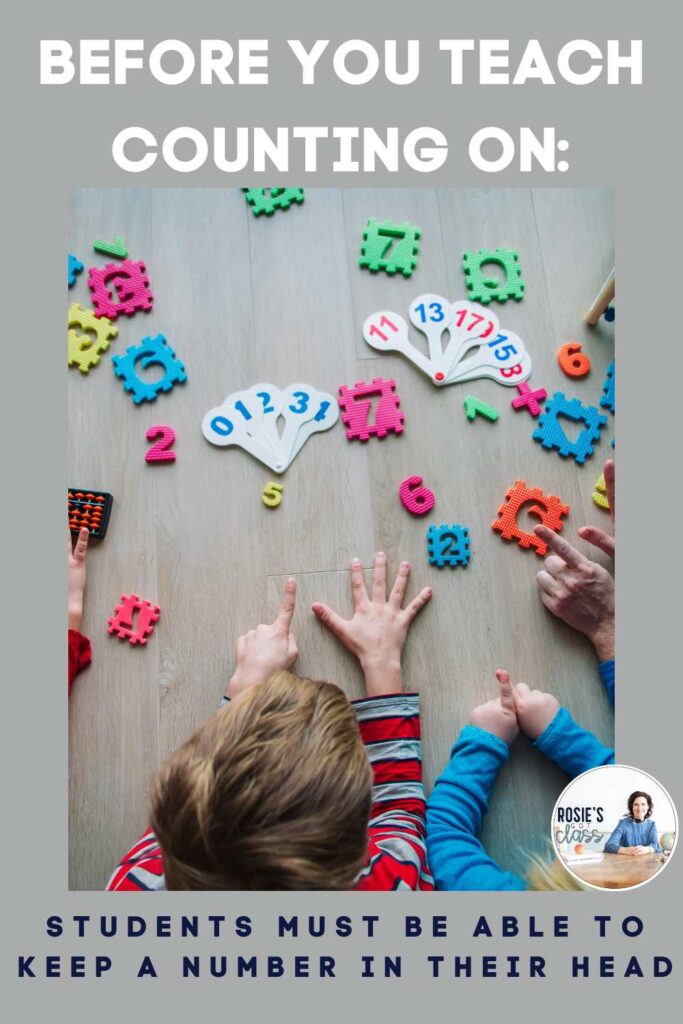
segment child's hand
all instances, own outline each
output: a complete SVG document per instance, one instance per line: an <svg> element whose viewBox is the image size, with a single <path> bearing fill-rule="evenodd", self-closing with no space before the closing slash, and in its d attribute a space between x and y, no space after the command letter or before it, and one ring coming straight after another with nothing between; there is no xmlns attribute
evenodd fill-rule
<svg viewBox="0 0 683 1024"><path fill-rule="evenodd" d="M351 584L354 607L353 617L349 620L344 619L324 604L316 603L312 606L313 612L334 634L346 648L358 658L364 672L368 697L391 694L403 691L401 656L410 625L432 596L431 588L425 588L402 610L402 604L406 592L410 568L409 562L402 562L388 599L386 580L386 556L382 551L375 555L371 598L367 594L361 562L356 558L351 563Z"/></svg>
<svg viewBox="0 0 683 1024"><path fill-rule="evenodd" d="M531 689L524 683L519 683L513 690L514 701L518 723L520 728L530 739L535 740L542 734L560 709L560 704L556 697L551 694Z"/></svg>
<svg viewBox="0 0 683 1024"><path fill-rule="evenodd" d="M509 673L504 670L496 670L496 676L500 685L500 693L499 697L484 704L475 707L470 718L470 723L497 736L509 745L513 744L519 733L519 729L515 707L514 691L510 681Z"/></svg>
<svg viewBox="0 0 683 1024"><path fill-rule="evenodd" d="M290 629L296 602L296 581L290 577L286 582L279 615L271 625L262 624L237 639L236 650L236 668L226 690L226 695L232 699L241 692L265 681L278 671L291 669L298 656L298 650L295 638Z"/></svg>
<svg viewBox="0 0 683 1024"><path fill-rule="evenodd" d="M83 610L83 598L86 580L86 558L89 536L88 528L83 527L80 531L73 550L70 530L67 525L67 558L68 602L68 629L80 630Z"/></svg>

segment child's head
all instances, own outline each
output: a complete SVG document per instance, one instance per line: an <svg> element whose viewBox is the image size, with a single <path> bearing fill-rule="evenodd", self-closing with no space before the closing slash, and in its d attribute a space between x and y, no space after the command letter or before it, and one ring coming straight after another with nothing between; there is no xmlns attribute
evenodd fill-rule
<svg viewBox="0 0 683 1024"><path fill-rule="evenodd" d="M152 803L152 827L162 847L166 882L168 889L220 890L225 889L350 889L364 863L371 798L372 774L352 708L340 688L280 671L266 682L248 690L212 716L164 765L155 782Z"/></svg>

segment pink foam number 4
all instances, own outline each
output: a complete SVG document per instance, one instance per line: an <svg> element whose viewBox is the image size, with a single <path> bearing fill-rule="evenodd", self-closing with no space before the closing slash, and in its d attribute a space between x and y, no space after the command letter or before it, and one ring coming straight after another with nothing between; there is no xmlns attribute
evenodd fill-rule
<svg viewBox="0 0 683 1024"><path fill-rule="evenodd" d="M147 311L152 309L153 295L148 286L149 282L145 272L145 264L141 261L124 260L121 262L103 267L90 267L88 285L91 291L96 316L108 318L113 321L121 314L132 315L138 310Z"/></svg>
<svg viewBox="0 0 683 1024"><path fill-rule="evenodd" d="M425 515L434 507L435 501L434 493L428 488L421 486L424 479L420 476L412 476L405 479L400 485L399 496L406 509L413 515Z"/></svg>
<svg viewBox="0 0 683 1024"><path fill-rule="evenodd" d="M149 428L146 433L147 440L152 441L158 439L154 445L146 452L145 461L150 463L167 462L175 461L176 457L175 451L171 449L176 437L174 429L167 425L156 425Z"/></svg>
<svg viewBox="0 0 683 1024"><path fill-rule="evenodd" d="M542 388L532 391L528 384L524 382L516 385L519 396L511 400L512 407L518 410L526 407L533 417L539 416L542 410L539 403L547 398L547 394L546 390Z"/></svg>
<svg viewBox="0 0 683 1024"><path fill-rule="evenodd" d="M404 414L399 408L400 398L395 392L396 382L391 379L373 378L371 383L359 381L353 387L339 386L339 404L342 410L342 420L346 427L346 435L349 440L354 439L366 441L372 436L383 438L390 432L402 434ZM373 397L378 397L374 423L369 423Z"/></svg>

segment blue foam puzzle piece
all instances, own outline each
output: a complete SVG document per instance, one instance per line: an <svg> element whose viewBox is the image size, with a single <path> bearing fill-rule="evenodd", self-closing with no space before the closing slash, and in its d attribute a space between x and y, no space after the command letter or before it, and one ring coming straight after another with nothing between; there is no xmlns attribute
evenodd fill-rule
<svg viewBox="0 0 683 1024"><path fill-rule="evenodd" d="M602 397L600 401L600 406L609 409L614 415L615 411L615 362L613 361L607 369L605 381L603 388Z"/></svg>
<svg viewBox="0 0 683 1024"><path fill-rule="evenodd" d="M68 287L70 288L76 283L76 275L81 273L83 271L84 267L83 263L74 255L72 253L68 253Z"/></svg>
<svg viewBox="0 0 683 1024"><path fill-rule="evenodd" d="M427 531L428 553L428 563L442 568L446 566L455 567L459 565L466 567L470 559L470 544L468 528L460 524L456 523L451 525L443 524L439 526L431 525Z"/></svg>
<svg viewBox="0 0 683 1024"><path fill-rule="evenodd" d="M607 417L601 414L596 407L583 405L578 398L569 399L561 392L556 392L551 401L547 403L539 420L537 429L532 434L533 439L540 442L544 448L557 450L562 457L574 457L577 464L582 465L594 452L594 443L600 440L600 432L607 421ZM558 419L561 415L575 422L585 422L585 428L575 441L569 441Z"/></svg>
<svg viewBox="0 0 683 1024"><path fill-rule="evenodd" d="M144 401L154 401L160 392L169 392L176 383L184 383L187 379L183 363L175 357L175 353L168 345L164 335L160 334L154 337L144 337L139 345L128 347L125 355L116 355L112 357L113 370L116 376L122 379L124 390L130 393L134 403L139 404ZM143 369L153 365L161 365L165 372L162 378L151 382L141 379L136 370L136 364L139 360Z"/></svg>

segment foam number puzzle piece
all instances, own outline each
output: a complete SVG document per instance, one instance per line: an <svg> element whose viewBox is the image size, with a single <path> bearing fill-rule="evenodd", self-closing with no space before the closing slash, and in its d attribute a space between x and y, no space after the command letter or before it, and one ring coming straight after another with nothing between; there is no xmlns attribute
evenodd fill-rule
<svg viewBox="0 0 683 1024"><path fill-rule="evenodd" d="M361 254L358 261L360 267L375 272L382 270L391 275L399 271L406 277L410 277L417 264L416 258L419 248L420 228L405 222L398 224L388 220L380 221L370 217L363 233L364 242L361 247Z"/></svg>
<svg viewBox="0 0 683 1024"><path fill-rule="evenodd" d="M144 401L154 401L161 392L169 392L176 383L184 383L187 379L183 363L175 357L175 353L168 345L164 335L160 334L153 337L143 338L139 345L128 347L125 355L111 357L115 375L123 380L123 389L130 393L134 403L139 404ZM163 366L164 374L159 380L145 381L139 377L135 366L139 360L143 369L153 365Z"/></svg>
<svg viewBox="0 0 683 1024"><path fill-rule="evenodd" d="M304 202L304 188L244 188L246 202L250 205L255 216L259 216L263 213L270 217L276 210L287 210L292 203L300 204Z"/></svg>
<svg viewBox="0 0 683 1024"><path fill-rule="evenodd" d="M574 458L577 464L582 465L588 457L592 456L594 451L594 443L600 441L600 432L607 421L607 417L600 414L597 408L590 406L583 406L578 398L568 400L563 392L556 392L551 400L546 405L538 422L538 427L532 435L533 439L540 442L545 449L556 449L561 456ZM559 421L562 415L573 422L584 422L585 428L574 442L568 439Z"/></svg>
<svg viewBox="0 0 683 1024"><path fill-rule="evenodd" d="M67 342L67 363L69 367L77 366L82 373L88 374L91 369L99 364L101 355L109 348L110 341L118 335L118 329L105 317L98 318L92 310L84 309L77 303L72 303L69 308L67 318L68 333ZM75 328L81 328L81 333Z"/></svg>
<svg viewBox="0 0 683 1024"><path fill-rule="evenodd" d="M558 496L545 494L540 488L527 486L525 480L517 480L512 488L506 492L506 500L500 507L498 511L499 518L492 523L492 529L500 533L503 540L516 540L521 548L526 549L533 548L539 557L545 557L548 545L534 534L523 531L517 522L519 511L527 503L534 502L528 513L538 517L542 524L557 532L561 531L563 524L563 518L569 514L569 506L563 504Z"/></svg>
<svg viewBox="0 0 683 1024"><path fill-rule="evenodd" d="M403 431L404 413L399 409L400 397L395 392L396 382L391 379L374 378L370 384L359 380L353 387L340 386L338 402L343 411L342 420L346 427L346 435L349 440L356 439L367 441L372 435L383 439L390 431L399 434ZM378 397L374 423L369 422L373 397Z"/></svg>
<svg viewBox="0 0 683 1024"><path fill-rule="evenodd" d="M470 298L485 305L494 300L505 303L510 297L518 301L523 298L525 287L518 261L517 251L499 247L494 250L481 249L477 252L465 252L463 256L463 269L466 279L466 284ZM502 283L496 278L485 277L483 269L487 264L495 264L502 268L505 274L505 279Z"/></svg>
<svg viewBox="0 0 683 1024"><path fill-rule="evenodd" d="M434 507L435 501L434 493L429 488L422 486L423 478L417 475L406 478L401 484L399 490L400 499L405 507L411 514L421 516L426 514Z"/></svg>
<svg viewBox="0 0 683 1024"><path fill-rule="evenodd" d="M582 346L578 343L572 342L564 345L558 350L557 359L559 366L566 375L573 378L579 378L588 374L591 368L591 363L590 359L586 354L582 352Z"/></svg>
<svg viewBox="0 0 683 1024"><path fill-rule="evenodd" d="M519 395L511 400L512 407L517 411L526 407L533 417L539 416L542 410L540 403L547 398L547 391L543 388L532 390L527 383L522 382L516 385Z"/></svg>
<svg viewBox="0 0 683 1024"><path fill-rule="evenodd" d="M597 482L592 497L595 504L608 511L610 510L610 505L607 496L607 492L605 480L603 472Z"/></svg>
<svg viewBox="0 0 683 1024"><path fill-rule="evenodd" d="M451 525L430 526L427 533L428 553L428 563L442 568L446 566L453 567L468 565L470 558L470 544L468 528L460 524L456 523Z"/></svg>
<svg viewBox="0 0 683 1024"><path fill-rule="evenodd" d="M156 440L156 443L145 453L145 461L149 463L155 463L174 462L176 458L176 452L170 448L175 441L176 436L173 428L167 425L153 425L146 432L146 437L148 441Z"/></svg>
<svg viewBox="0 0 683 1024"><path fill-rule="evenodd" d="M155 625L159 618L160 611L159 607L139 598L134 594L121 596L121 604L116 606L114 615L108 619L108 631L110 635L116 633L119 639L127 639L131 644L144 646L152 633Z"/></svg>
<svg viewBox="0 0 683 1024"><path fill-rule="evenodd" d="M128 256L128 251L125 245L124 237L116 235L112 242L107 242L103 240L97 240L93 242L93 247L94 251L120 259L126 259Z"/></svg>
<svg viewBox="0 0 683 1024"><path fill-rule="evenodd" d="M464 406L468 420L473 421L478 414L493 422L498 419L499 413L496 408L469 394L464 401Z"/></svg>
<svg viewBox="0 0 683 1024"><path fill-rule="evenodd" d="M68 268L67 279L68 287L71 288L76 282L76 275L81 273L83 271L84 267L83 263L74 255L72 253L68 253Z"/></svg>
<svg viewBox="0 0 683 1024"><path fill-rule="evenodd" d="M133 315L137 310L148 311L152 309L153 295L148 286L149 282L145 272L145 264L141 261L125 260L118 264L108 264L104 268L90 267L88 282L97 316L115 320L120 314ZM112 289L117 293L115 298Z"/></svg>
<svg viewBox="0 0 683 1024"><path fill-rule="evenodd" d="M89 530L91 538L102 540L106 534L113 503L113 496L107 492L93 491L76 487L68 489L68 518L71 535L77 536L83 526Z"/></svg>
<svg viewBox="0 0 683 1024"><path fill-rule="evenodd" d="M614 361L608 367L600 401L600 406L609 409L614 415L615 411L615 365Z"/></svg>
<svg viewBox="0 0 683 1024"><path fill-rule="evenodd" d="M265 505L270 508L275 508L279 506L282 500L283 485L269 480L262 493L262 500Z"/></svg>

